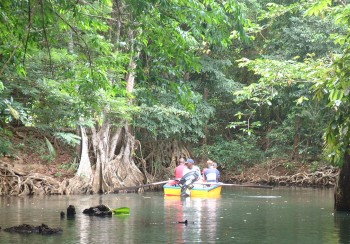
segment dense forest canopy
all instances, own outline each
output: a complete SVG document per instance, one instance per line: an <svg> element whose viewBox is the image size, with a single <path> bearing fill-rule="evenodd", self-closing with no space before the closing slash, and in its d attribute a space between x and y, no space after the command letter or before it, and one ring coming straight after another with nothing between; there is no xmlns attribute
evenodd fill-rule
<svg viewBox="0 0 350 244"><path fill-rule="evenodd" d="M4 0L0 4L0 154L13 156L19 148L12 140L19 128L30 128L39 131L47 149L45 153L49 158L55 156L55 146L59 143L79 148L77 178L66 184L74 187L78 181L87 192L110 191L121 185L130 185L150 180L155 177L169 176L179 156L194 157L199 161L210 158L218 162L223 170L232 170L273 159L284 159L311 164L328 161L341 166L349 150L349 107L348 54L349 6L346 1L321 0L317 1L197 0L151 0L98 0L70 1L48 0Z"/></svg>

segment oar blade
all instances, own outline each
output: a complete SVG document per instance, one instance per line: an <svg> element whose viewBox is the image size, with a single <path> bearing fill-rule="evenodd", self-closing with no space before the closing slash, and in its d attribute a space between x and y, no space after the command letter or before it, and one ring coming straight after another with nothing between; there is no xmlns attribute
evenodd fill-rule
<svg viewBox="0 0 350 244"><path fill-rule="evenodd" d="M130 208L126 207L119 207L121 208L113 209L112 211L114 215L130 215Z"/></svg>

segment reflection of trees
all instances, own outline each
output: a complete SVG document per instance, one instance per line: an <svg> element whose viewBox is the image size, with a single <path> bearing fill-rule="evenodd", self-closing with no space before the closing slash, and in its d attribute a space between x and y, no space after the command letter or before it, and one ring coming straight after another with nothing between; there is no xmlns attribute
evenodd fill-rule
<svg viewBox="0 0 350 244"><path fill-rule="evenodd" d="M217 234L218 212L217 208L220 201L220 199L202 198L188 198L182 199L179 197L165 197L165 218L169 220L170 219L174 219L174 222L184 221L187 220L188 222L187 226L183 224L178 224L174 227L177 241L210 242L214 242Z"/></svg>
<svg viewBox="0 0 350 244"><path fill-rule="evenodd" d="M210 241L215 241L217 234L217 225L219 221L218 220L218 212L217 205L218 201L221 201L218 199L206 199L203 203L203 217L205 225L206 233L209 242Z"/></svg>
<svg viewBox="0 0 350 244"><path fill-rule="evenodd" d="M184 203L179 196L166 196L164 200L164 208L165 206L164 213L165 211L164 217L166 222L173 222L171 223L175 225L171 228L173 233L174 229L175 231L175 236L174 238L171 234L167 236L167 242L174 242L172 243L184 242L185 238L184 237L184 230L186 226L183 224L177 224L177 222L183 221L185 220L184 209ZM173 221L168 221L171 220Z"/></svg>
<svg viewBox="0 0 350 244"><path fill-rule="evenodd" d="M350 237L350 219L348 213L342 212L335 212L334 220L335 228L335 233L337 234L338 238L338 243L349 243Z"/></svg>
<svg viewBox="0 0 350 244"><path fill-rule="evenodd" d="M184 234L185 240L190 240L196 242L203 242L202 237L201 239L202 227L202 221L203 201L206 199L198 198L186 198L184 206L184 211L186 218L187 219L189 223Z"/></svg>

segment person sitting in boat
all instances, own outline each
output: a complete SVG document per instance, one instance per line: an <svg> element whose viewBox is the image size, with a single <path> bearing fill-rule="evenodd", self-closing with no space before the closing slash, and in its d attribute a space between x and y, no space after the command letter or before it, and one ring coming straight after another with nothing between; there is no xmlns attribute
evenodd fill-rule
<svg viewBox="0 0 350 244"><path fill-rule="evenodd" d="M195 163L193 159L187 159L186 164L186 166L183 171L183 175L187 174L189 172L193 171L197 171L201 179L201 172L199 167L193 164L195 164Z"/></svg>
<svg viewBox="0 0 350 244"><path fill-rule="evenodd" d="M184 158L180 158L179 160L179 164L175 169L175 180L179 180L183 177L184 173L184 169L186 168L185 161L185 159Z"/></svg>
<svg viewBox="0 0 350 244"><path fill-rule="evenodd" d="M206 169L208 169L214 162L211 160L209 160L205 163L207 164L207 168L206 166L202 171L202 176L204 180L205 178L204 173Z"/></svg>
<svg viewBox="0 0 350 244"><path fill-rule="evenodd" d="M219 182L220 174L219 170L217 170L217 165L214 161L209 167L209 168L204 171L204 177L207 182L211 183L211 182L215 183Z"/></svg>

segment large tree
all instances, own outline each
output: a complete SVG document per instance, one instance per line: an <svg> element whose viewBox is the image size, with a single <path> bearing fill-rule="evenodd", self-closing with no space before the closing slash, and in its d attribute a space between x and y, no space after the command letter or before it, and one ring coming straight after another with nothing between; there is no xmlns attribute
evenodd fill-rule
<svg viewBox="0 0 350 244"><path fill-rule="evenodd" d="M293 22L299 23L299 27L294 25L282 29L290 38L282 37L283 42L279 41L269 41L274 51L277 45L284 47L280 52L276 51L271 54L254 60L244 59L240 61L241 65L254 72L259 78L259 82L251 84L241 91L236 93L241 100L249 100L253 102L260 108L264 104L272 105L276 109L276 98L281 97L281 91L288 91L289 99L285 100L290 102L292 96L299 111L293 117L295 121L294 137L296 142L294 146L300 145L300 139L307 134L301 132L301 121L312 118L310 115L323 111L320 115L318 120L313 122L315 128L320 124L326 127L318 132L324 132L325 154L327 159L341 168L335 191L335 210L350 211L350 193L349 189L350 169L350 136L349 129L350 123L349 96L350 92L349 71L349 27L350 5L343 1L335 2L327 0L318 0L303 3L302 8L298 5L298 9L302 10L303 15L297 19L293 16ZM283 9L290 11L297 5L293 4L284 8L273 5L267 16L281 13ZM311 31L293 37L301 41L289 43L293 33L302 25ZM334 43L326 48L317 44L311 44L319 38L326 43L330 40ZM320 27L325 23L329 23L330 28L324 32ZM294 45L301 45L302 48L296 48L288 49ZM293 55L298 55L293 59L289 60ZM278 103L279 107L286 103ZM302 37L307 37L304 43ZM310 133L312 129L305 130ZM311 98L317 98L314 102ZM307 106L307 110L302 108Z"/></svg>
<svg viewBox="0 0 350 244"><path fill-rule="evenodd" d="M134 89L136 84L138 88L152 91L152 87L164 87L166 92L173 92L175 87L184 87L189 72L200 72L199 56L207 46L213 44L223 46L229 45L231 30L243 30L239 6L236 1L130 1L112 0L94 1L17 0L1 2L1 39L0 44L2 48L0 73L4 90L1 94L2 101L1 108L4 112L2 121L17 120L26 125L56 132L66 130L67 127L79 128L81 139L81 152L79 168L76 177L64 183L65 192L111 192L120 186L128 186L141 183L145 177L134 161L135 140L129 121L138 109L133 105L152 106L156 104L143 103L136 99ZM194 103L190 102L179 93L176 97L183 106L179 111L185 113L195 113ZM158 96L152 96L157 105L162 103ZM155 105L150 111L160 112ZM60 134L62 138L69 138L67 134ZM192 94L189 85L187 94Z"/></svg>
<svg viewBox="0 0 350 244"><path fill-rule="evenodd" d="M328 102L328 107L332 109L332 115L325 133L326 152L331 161L341 168L335 190L335 202L334 206L336 210L343 211L350 211L350 192L349 188L350 176L350 113L349 107L350 103L350 84L349 80L350 60L350 48L349 44L350 36L348 33L350 20L350 5L344 1L336 2L323 0L313 2L307 13L309 15L317 15L326 14L334 19L337 24L347 30L347 32L335 32L332 36L335 42L341 46L341 52L333 54L331 58L331 65L322 69L317 72L311 72L311 77L315 77L315 74L322 74L315 78L315 82L314 89L316 97L321 99L326 98ZM324 66L324 62L320 63L320 67Z"/></svg>

